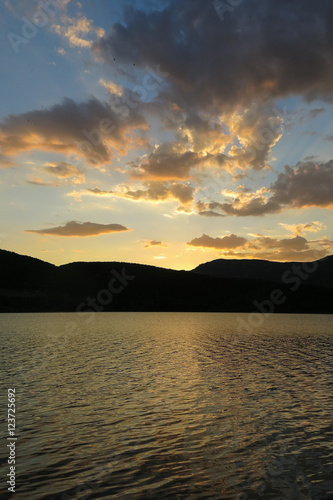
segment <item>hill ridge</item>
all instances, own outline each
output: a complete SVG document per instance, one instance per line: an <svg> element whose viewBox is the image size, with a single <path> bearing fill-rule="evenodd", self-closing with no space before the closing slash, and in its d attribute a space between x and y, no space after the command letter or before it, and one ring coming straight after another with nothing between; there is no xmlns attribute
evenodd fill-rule
<svg viewBox="0 0 333 500"><path fill-rule="evenodd" d="M278 290L285 299L274 308L274 312L296 312L331 313L333 301L333 257L326 258L310 263L279 263L268 261L233 260L221 259L205 263L190 271L169 269L143 264L116 261L74 262L57 266L29 256L25 256L5 250L0 250L0 312L78 311L78 307L93 299L104 306L95 310L112 311L186 311L221 312L254 312L263 301L270 300L272 292Z"/></svg>

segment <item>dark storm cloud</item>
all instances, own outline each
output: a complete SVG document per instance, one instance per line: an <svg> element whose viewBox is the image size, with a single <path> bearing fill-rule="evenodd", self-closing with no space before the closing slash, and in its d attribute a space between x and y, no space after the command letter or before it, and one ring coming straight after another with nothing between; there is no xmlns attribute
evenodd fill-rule
<svg viewBox="0 0 333 500"><path fill-rule="evenodd" d="M231 13L226 13L224 23L220 19L211 1L203 0L171 0L166 8L160 11L144 12L133 9L126 9L123 24L117 23L113 25L109 34L98 41L93 48L94 53L111 62L116 58L120 63L129 64L135 63L137 68L160 65L162 70L168 73L169 91L160 94L161 99L174 102L182 108L196 108L208 110L225 109L239 104L245 105L254 100L262 101L267 99L292 95L302 95L309 100L321 97L331 99L333 88L333 38L332 34L333 14L333 3L326 1L316 3L310 0L250 0L243 2Z"/></svg>

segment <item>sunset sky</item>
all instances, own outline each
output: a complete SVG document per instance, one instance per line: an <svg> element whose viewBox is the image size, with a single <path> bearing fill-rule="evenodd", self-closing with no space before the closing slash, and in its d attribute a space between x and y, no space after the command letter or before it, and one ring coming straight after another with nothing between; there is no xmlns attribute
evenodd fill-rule
<svg viewBox="0 0 333 500"><path fill-rule="evenodd" d="M333 253L332 215L333 199L333 2L326 0L231 0L221 1L199 0L7 0L0 3L1 43L0 177L1 208L0 247L57 264L98 260L135 262L177 269L191 269L204 262L219 258L251 258L284 261L311 261Z"/></svg>

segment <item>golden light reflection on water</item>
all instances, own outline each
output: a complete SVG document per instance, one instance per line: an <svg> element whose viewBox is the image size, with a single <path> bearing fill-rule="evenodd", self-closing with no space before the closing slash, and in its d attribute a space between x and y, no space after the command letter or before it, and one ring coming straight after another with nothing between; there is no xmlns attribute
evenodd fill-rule
<svg viewBox="0 0 333 500"><path fill-rule="evenodd" d="M97 315L90 325L73 314L1 315L1 336L4 359L1 384L4 388L15 384L18 392L18 421L20 486L16 498L42 499L47 493L54 498L103 498L191 498L284 498L327 498L333 470L332 433L332 317L286 315L267 317L260 328L246 335L236 335L238 314L107 313ZM66 334L68 322L77 324L70 334Z"/></svg>

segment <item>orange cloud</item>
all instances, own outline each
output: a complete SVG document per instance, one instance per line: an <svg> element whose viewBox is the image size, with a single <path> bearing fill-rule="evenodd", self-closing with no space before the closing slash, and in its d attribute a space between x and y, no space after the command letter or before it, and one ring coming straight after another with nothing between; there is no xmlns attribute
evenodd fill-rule
<svg viewBox="0 0 333 500"><path fill-rule="evenodd" d="M119 224L110 224L106 225L87 222L82 223L74 221L70 221L63 226L56 227L38 230L26 230L25 232L47 235L67 237L86 237L125 231L131 230Z"/></svg>
<svg viewBox="0 0 333 500"><path fill-rule="evenodd" d="M261 259L275 261L299 261L316 260L329 254L333 244L325 237L318 241L309 241L305 238L299 235L291 238L275 238L258 235L254 238L250 240L232 234L221 238L213 238L205 234L199 237L186 244L195 247L208 248L214 250L224 250L219 255L226 257L244 259Z"/></svg>
<svg viewBox="0 0 333 500"><path fill-rule="evenodd" d="M150 202L162 202L176 200L180 202L182 207L189 206L192 204L194 197L194 188L187 184L172 182L155 182L143 183L143 189L131 189L127 186L120 187L118 191L107 191L97 188L85 190L91 195L104 196L112 196L129 199L134 201L138 201L142 200Z"/></svg>
<svg viewBox="0 0 333 500"><path fill-rule="evenodd" d="M297 235L300 235L306 232L319 232L327 227L322 224L322 223L318 221L313 221L315 222L302 224L303 223L287 225L289 224L280 223L280 225L289 231Z"/></svg>
<svg viewBox="0 0 333 500"><path fill-rule="evenodd" d="M65 99L62 104L55 105L49 109L32 111L19 115L10 115L0 123L0 164L6 167L11 158L24 152L36 150L54 152L77 156L84 158L92 165L103 165L111 160L114 154L113 150L117 150L121 154L126 154L129 148L134 147L143 140L138 136L133 135L135 131L148 129L148 125L137 109L128 109L126 119L108 104L92 97L89 101L78 103L70 99Z"/></svg>
<svg viewBox="0 0 333 500"><path fill-rule="evenodd" d="M95 27L93 25L93 21L85 17L75 18L71 18L64 15L61 20L62 20L62 24L60 25L53 24L52 28L57 34L68 40L69 44L73 47L86 48L90 48L93 43L92 36L102 37L105 33L104 29Z"/></svg>

